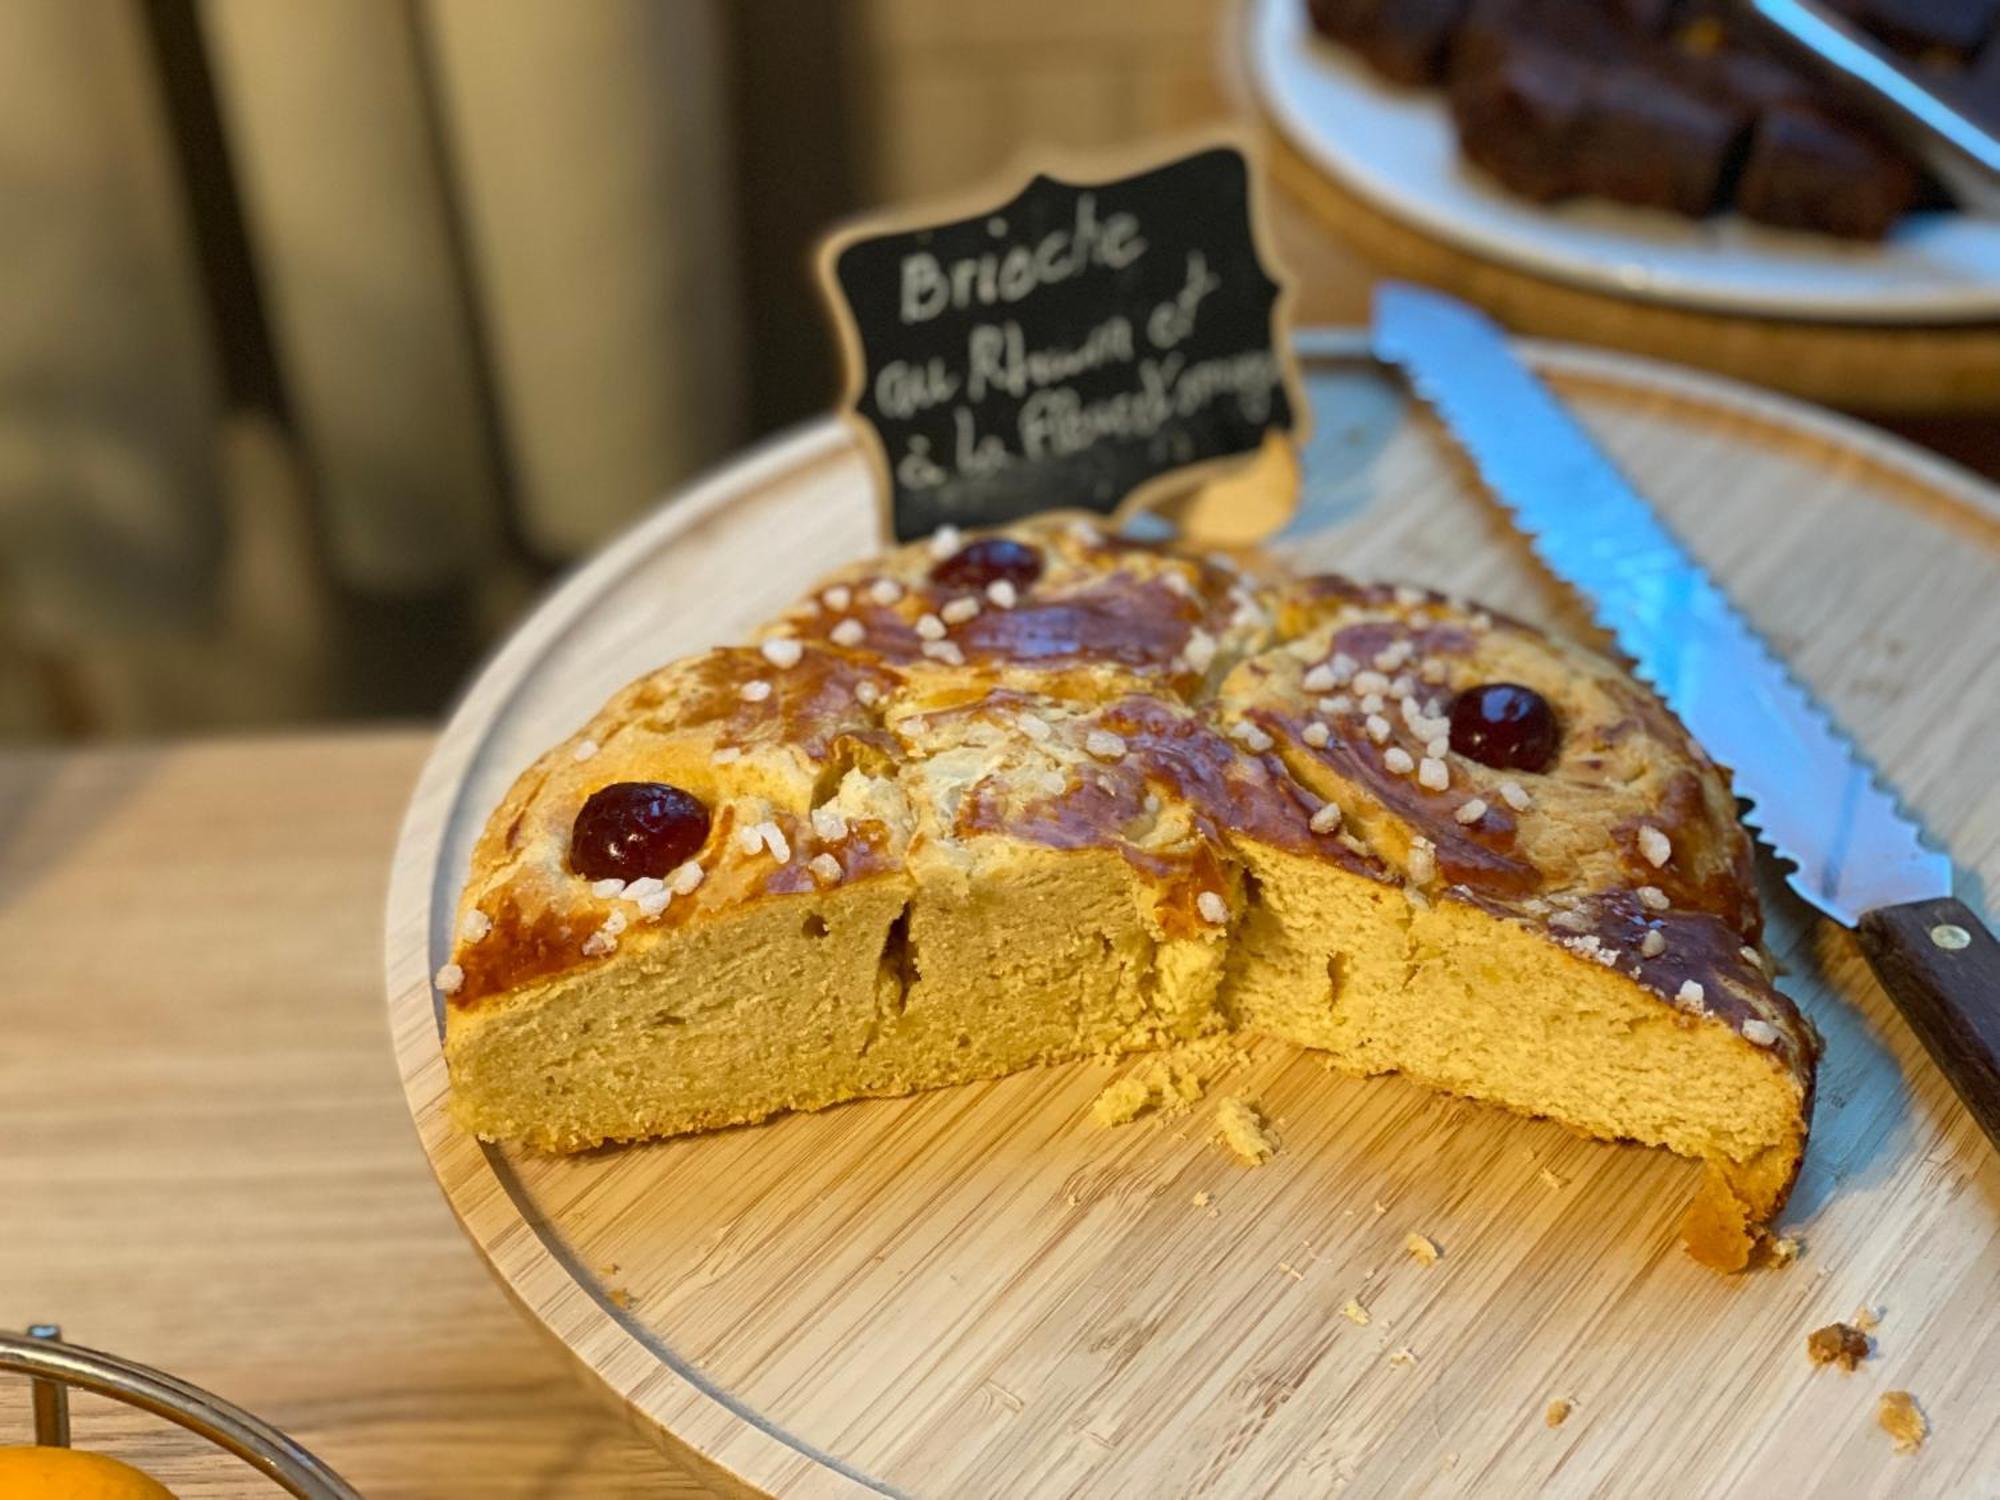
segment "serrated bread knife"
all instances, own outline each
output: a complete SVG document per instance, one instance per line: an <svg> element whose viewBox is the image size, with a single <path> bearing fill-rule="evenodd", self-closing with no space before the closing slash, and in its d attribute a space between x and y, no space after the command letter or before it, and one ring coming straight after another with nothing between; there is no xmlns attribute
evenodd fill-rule
<svg viewBox="0 0 2000 1500"><path fill-rule="evenodd" d="M1793 677L1558 400L1512 354L1499 330L1481 314L1442 294L1388 282L1375 293L1373 343L1377 357L1400 368L1474 461L1482 479L1551 571L1583 596L1603 625L1714 758L1733 770L1739 793L1753 803L1746 820L1791 867L1787 881L1809 904L1856 931L1869 963L1938 1066L1996 1146L2000 1146L2000 946L1968 906L1953 898L1951 861L1928 847L1832 720Z"/></svg>

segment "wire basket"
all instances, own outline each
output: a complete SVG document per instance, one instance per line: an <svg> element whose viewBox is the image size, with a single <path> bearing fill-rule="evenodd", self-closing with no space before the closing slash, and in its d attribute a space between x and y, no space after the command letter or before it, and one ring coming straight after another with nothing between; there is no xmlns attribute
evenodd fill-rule
<svg viewBox="0 0 2000 1500"><path fill-rule="evenodd" d="M30 1379L36 1443L45 1446L69 1446L68 1392L74 1386L139 1408L183 1427L231 1453L301 1500L361 1500L360 1494L315 1456L280 1430L227 1401L164 1372L96 1350L64 1343L55 1324L31 1325L24 1335L0 1333L0 1371L23 1375Z"/></svg>

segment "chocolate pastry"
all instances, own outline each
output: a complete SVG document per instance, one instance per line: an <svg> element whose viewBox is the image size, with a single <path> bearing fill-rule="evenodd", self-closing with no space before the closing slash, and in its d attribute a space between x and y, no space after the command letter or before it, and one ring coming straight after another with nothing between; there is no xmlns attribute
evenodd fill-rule
<svg viewBox="0 0 2000 1500"><path fill-rule="evenodd" d="M1466 10L1468 0L1310 0L1309 11L1314 27L1324 35L1356 50L1383 76L1405 84L1430 84L1442 80L1450 36Z"/></svg>
<svg viewBox="0 0 2000 1500"><path fill-rule="evenodd" d="M1916 199L1920 177L1908 159L1867 130L1809 105L1785 104L1764 111L1756 125L1737 194L1737 207L1745 216L1774 226L1815 231L1860 239L1881 239Z"/></svg>

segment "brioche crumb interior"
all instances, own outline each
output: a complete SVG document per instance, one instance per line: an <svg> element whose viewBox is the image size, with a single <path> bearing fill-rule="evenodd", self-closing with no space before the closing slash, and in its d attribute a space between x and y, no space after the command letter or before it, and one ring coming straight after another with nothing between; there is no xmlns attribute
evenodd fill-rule
<svg viewBox="0 0 2000 1500"><path fill-rule="evenodd" d="M912 872L732 909L591 971L571 971L459 1018L450 1046L459 1119L481 1135L561 1151L755 1121L778 1113L989 1078L1045 1063L1155 1049L1237 1029L1320 1050L1339 1069L1362 1075L1399 1072L1433 1088L1559 1121L1590 1136L1656 1145L1710 1163L1711 1181L1685 1226L1700 1259L1739 1270L1788 1178L1799 1143L1785 1131L1797 1108L1784 1074L1725 1028L1662 1005L1609 971L1456 901L1413 904L1400 890L1282 850L1249 857L1230 928L1175 938L1161 932L1142 879L1115 854L986 840L965 864L915 859ZM1169 1074L1106 1092L1099 1118L1128 1118L1177 1094ZM1249 1116L1228 1139L1249 1160L1261 1132Z"/></svg>

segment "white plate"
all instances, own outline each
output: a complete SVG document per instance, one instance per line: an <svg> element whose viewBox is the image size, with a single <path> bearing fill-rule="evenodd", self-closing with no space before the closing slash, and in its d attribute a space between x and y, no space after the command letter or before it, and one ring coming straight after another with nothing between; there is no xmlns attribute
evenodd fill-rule
<svg viewBox="0 0 2000 1500"><path fill-rule="evenodd" d="M1462 161L1445 101L1438 90L1403 88L1378 79L1350 54L1315 37L1301 0L1247 0L1247 63L1260 103L1292 143L1322 170L1385 212L1459 248L1536 273L1603 290L1697 308L1801 319L1858 322L1968 322L2000 318L2000 221L1947 212L1907 214L1884 244L1870 245L1760 227L1733 215L1697 223L1662 213L1591 201L1545 209L1511 196Z"/></svg>

